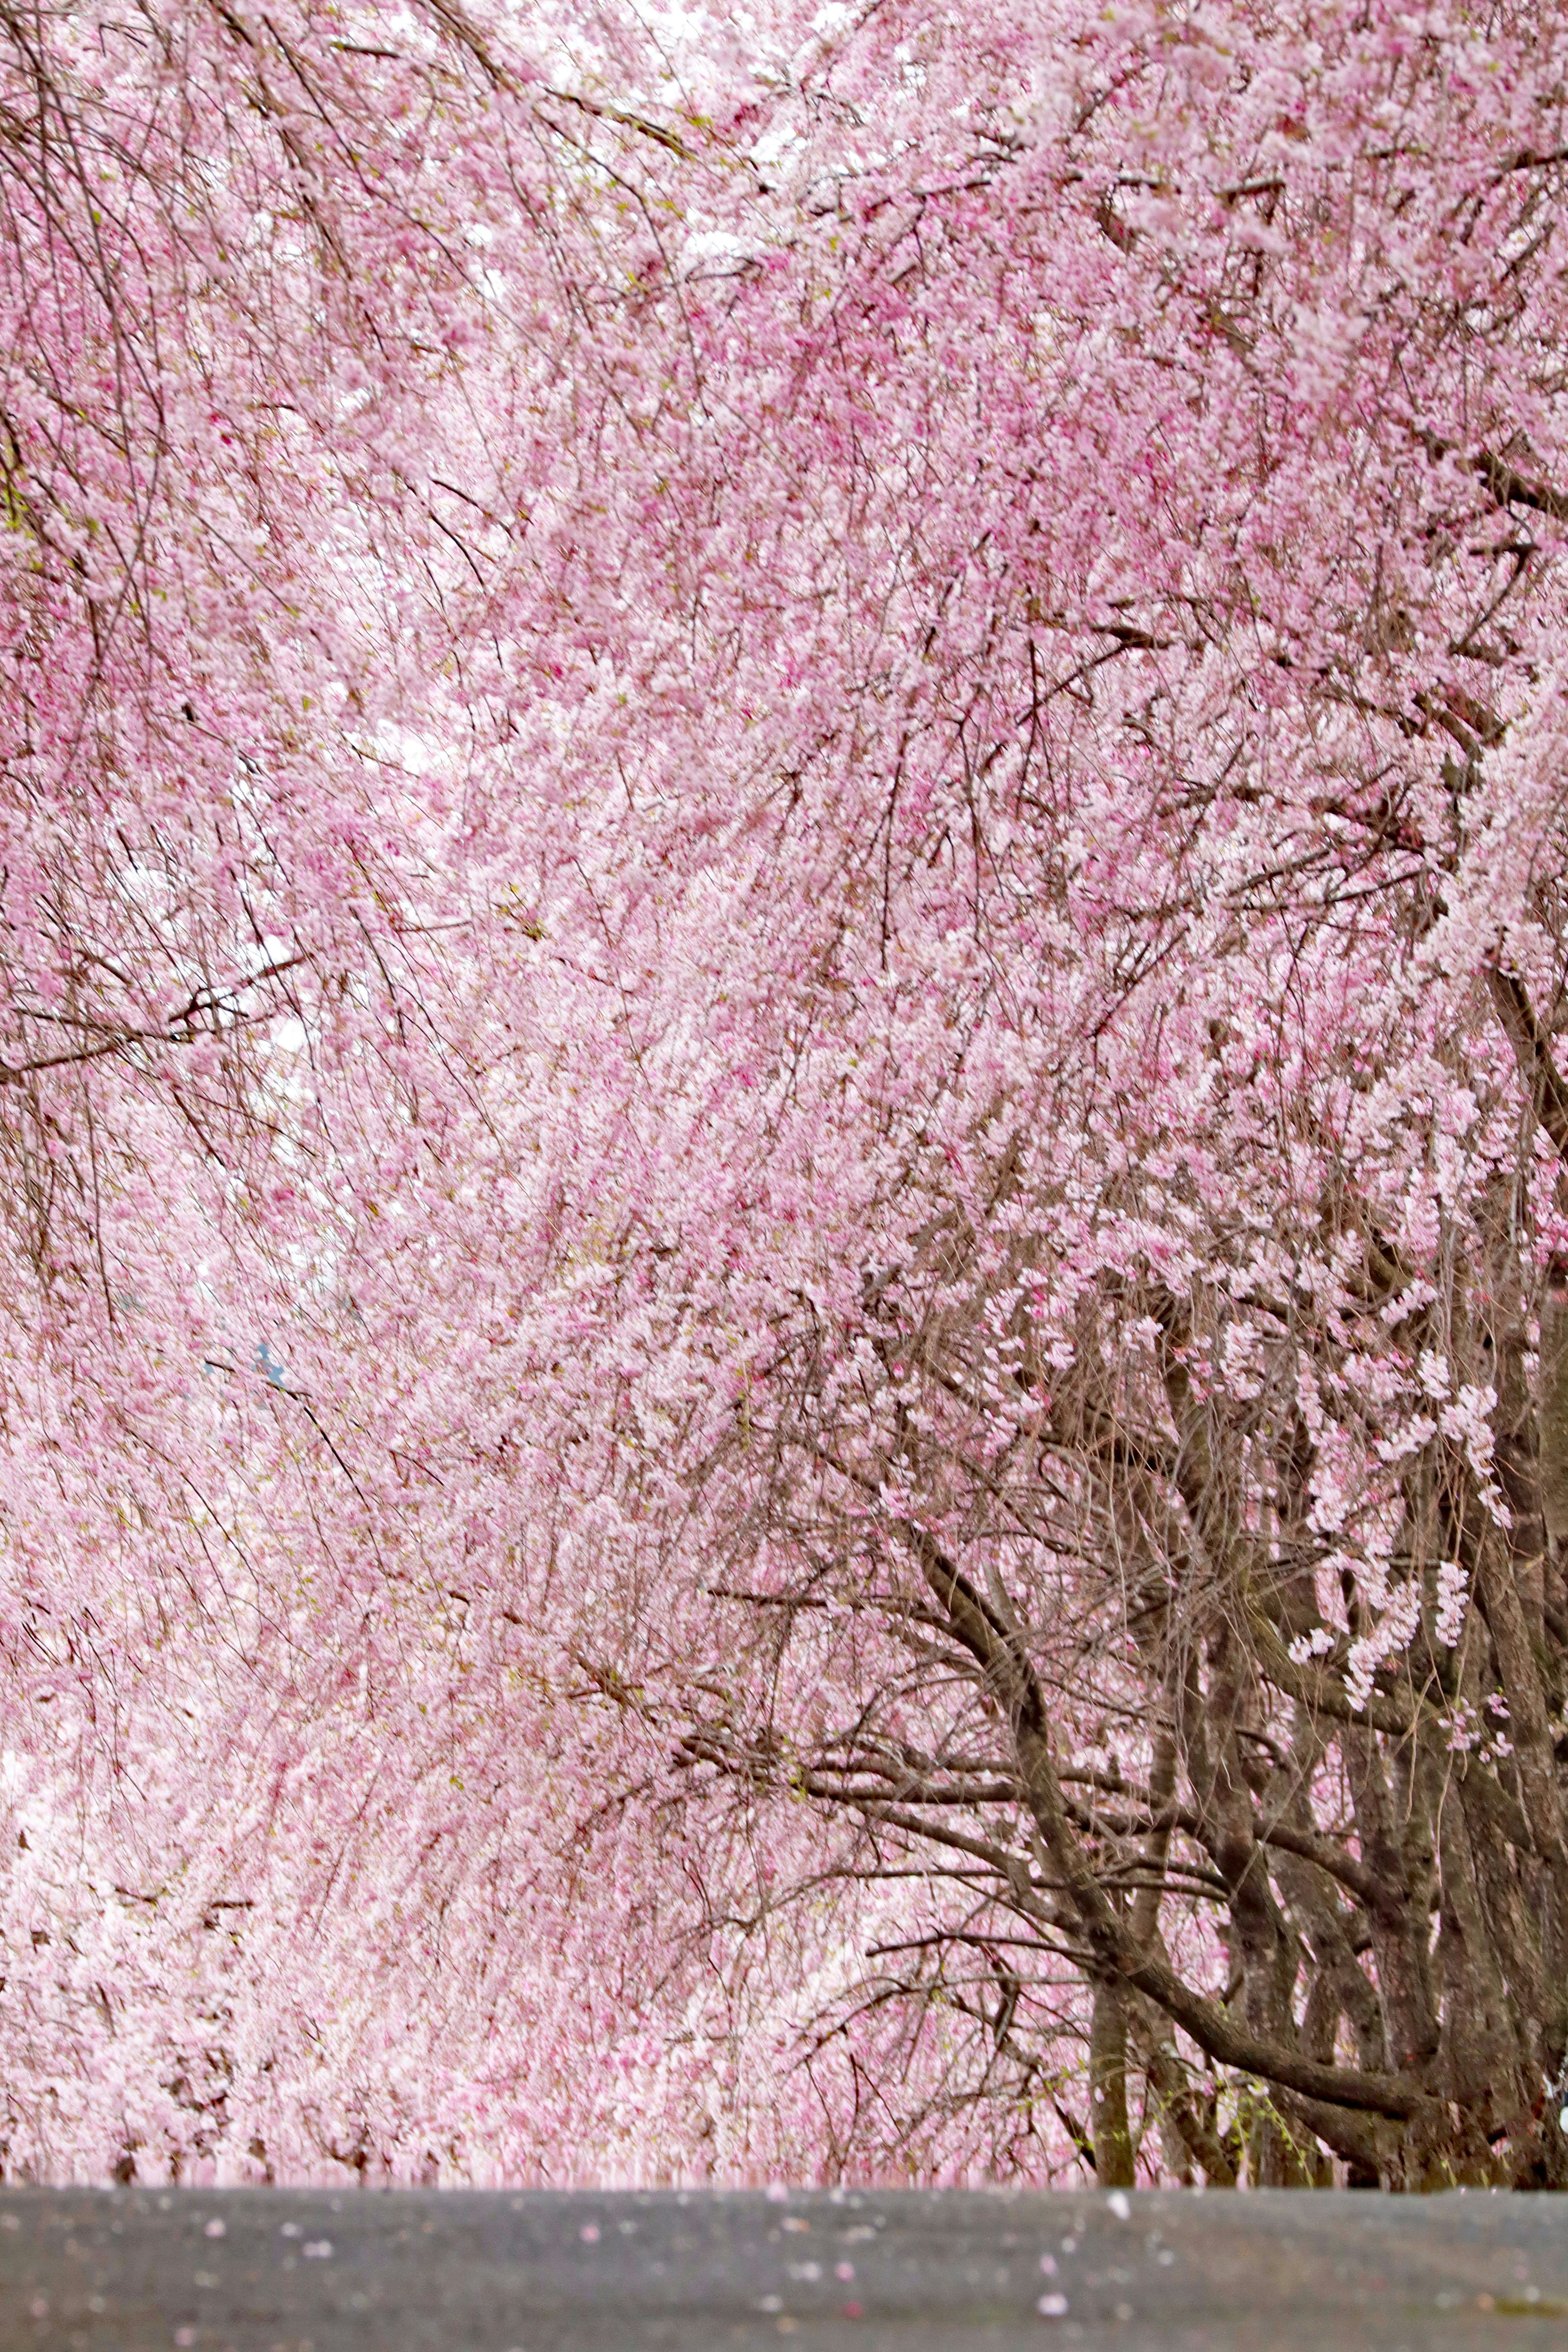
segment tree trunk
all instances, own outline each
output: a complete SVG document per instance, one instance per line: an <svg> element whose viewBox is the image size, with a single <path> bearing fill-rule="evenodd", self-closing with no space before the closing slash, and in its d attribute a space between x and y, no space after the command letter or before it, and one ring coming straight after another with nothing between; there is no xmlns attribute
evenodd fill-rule
<svg viewBox="0 0 1568 2352"><path fill-rule="evenodd" d="M1098 1979L1093 1988L1090 2042L1091 2128L1097 2183L1106 2189L1132 2187L1135 2183L1134 2153L1127 2105L1127 2025L1125 1994L1117 1980Z"/></svg>

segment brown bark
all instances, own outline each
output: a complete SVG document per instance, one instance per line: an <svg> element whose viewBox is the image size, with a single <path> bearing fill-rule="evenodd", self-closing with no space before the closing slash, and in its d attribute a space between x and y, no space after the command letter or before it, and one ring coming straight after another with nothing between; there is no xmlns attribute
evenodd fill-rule
<svg viewBox="0 0 1568 2352"><path fill-rule="evenodd" d="M1128 2036L1125 1993L1119 1978L1100 1978L1093 1984L1089 2053L1090 2121L1097 2184L1105 2189L1134 2187L1136 2175L1127 2097Z"/></svg>

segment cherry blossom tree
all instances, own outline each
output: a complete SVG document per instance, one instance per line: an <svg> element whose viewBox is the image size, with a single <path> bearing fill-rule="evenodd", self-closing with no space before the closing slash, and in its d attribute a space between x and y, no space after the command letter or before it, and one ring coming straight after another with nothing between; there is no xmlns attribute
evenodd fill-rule
<svg viewBox="0 0 1568 2352"><path fill-rule="evenodd" d="M5 1926L11 2167L562 2178L583 2162L643 2172L1094 2170L1100 2179L1565 2183L1568 1522L1561 768L1563 29L1554 11L1037 5L960 20L916 3L647 32L609 12L232 12L168 1L125 26L91 8L5 18L9 575L5 974L7 1192L5 1741L20 1868Z"/></svg>
<svg viewBox="0 0 1568 2352"><path fill-rule="evenodd" d="M1355 2179L1563 2181L1563 1577L1555 1496L1561 986L1554 558L1563 505L1552 238L1562 153L1556 26L1394 19L1361 12L1301 23L1136 15L1050 45L1015 134L963 45L966 109L931 98L952 55L928 27L921 162L857 160L816 263L823 348L780 385L736 300L729 380L755 389L755 457L780 469L819 551L785 598L786 535L721 656L756 735L752 793L715 778L722 885L685 967L710 974L700 1117L639 1265L713 1411L700 1423L703 1538L745 1663L683 1736L690 1761L762 1823L787 1806L859 1826L813 1861L861 1881L925 1873L927 1915L871 1948L863 2004L971 2026L972 2085L1057 2111L1106 2183L1132 2179L1135 2140L1180 2176L1310 2182L1334 2153ZM1089 2102L1075 2112L1052 2082L1066 1974L1086 1987Z"/></svg>
<svg viewBox="0 0 1568 2352"><path fill-rule="evenodd" d="M564 987L551 1016L528 963L534 909L573 819L516 803L518 773L543 779L570 710L563 695L530 716L497 640L496 563L592 467L593 422L570 412L626 335L627 234L607 196L623 148L674 168L682 141L591 94L617 73L614 24L579 26L575 54L454 10L233 9L18 9L5 16L5 664L0 1127L8 1256L5 1349L5 1769L15 1882L6 1926L7 2164L143 2175L218 2159L260 2176L369 2160L367 2134L405 2169L549 2160L550 2135L498 2132L483 2086L469 1958L531 1902L530 1932L509 1956L507 2065L550 2069L550 1972L530 1937L570 1937L570 1876L530 1893L615 1776L593 1729L553 1767L547 1724L555 1656L500 1658L482 1706L459 1724L467 1561L503 1577L521 1492L546 1496L552 1445L517 1456L492 1398L471 1419L466 1376L583 1224L551 1206L591 1141L559 1108L584 1024ZM577 660L550 553L509 584L508 631L542 639L533 675L558 681ZM516 1750L483 1861L462 1801L485 1743ZM458 1937L447 1856L456 1837L487 1925ZM459 1201L489 1229L480 1258L466 1255ZM426 1440L478 1477L458 1492Z"/></svg>

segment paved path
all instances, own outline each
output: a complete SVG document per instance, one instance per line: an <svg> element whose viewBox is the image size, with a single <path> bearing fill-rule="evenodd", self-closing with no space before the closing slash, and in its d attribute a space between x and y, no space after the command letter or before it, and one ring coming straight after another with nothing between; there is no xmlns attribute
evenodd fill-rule
<svg viewBox="0 0 1568 2352"><path fill-rule="evenodd" d="M0 2190L0 2352L731 2352L795 2342L798 2352L1561 2352L1568 2344L1568 2198L1461 2196L1407 2201L1364 2194L1161 2195L898 2193L725 2194Z"/></svg>

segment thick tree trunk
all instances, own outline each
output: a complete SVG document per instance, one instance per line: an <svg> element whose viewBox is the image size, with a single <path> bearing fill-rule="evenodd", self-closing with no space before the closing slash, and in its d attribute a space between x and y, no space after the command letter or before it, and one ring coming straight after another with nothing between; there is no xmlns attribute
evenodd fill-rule
<svg viewBox="0 0 1568 2352"><path fill-rule="evenodd" d="M1135 2162L1127 2097L1128 2035L1125 1992L1119 1980L1103 1979L1095 1981L1092 1997L1090 2043L1090 2123L1098 2185L1107 2189L1135 2186Z"/></svg>

